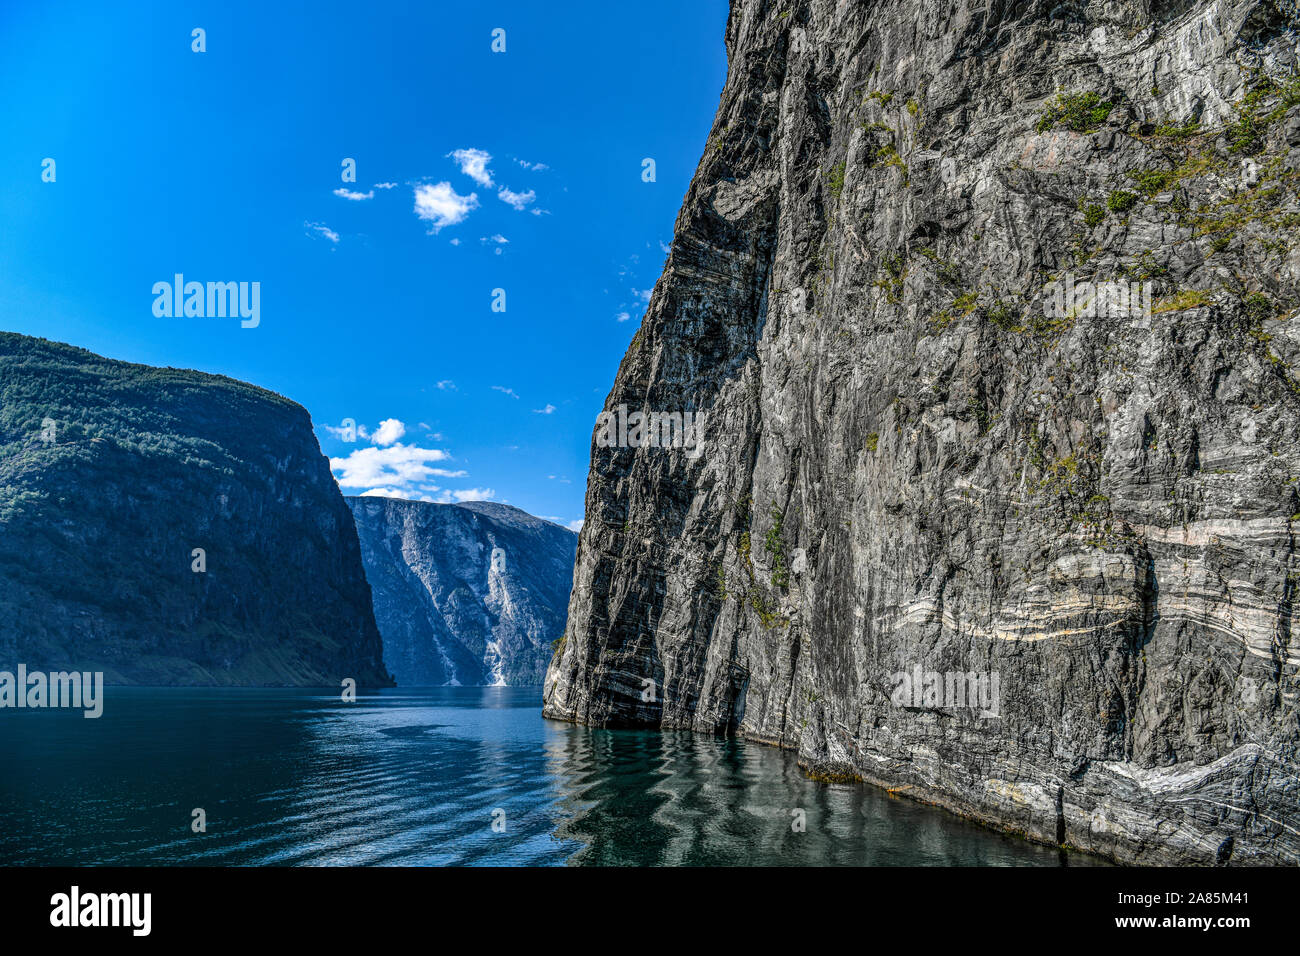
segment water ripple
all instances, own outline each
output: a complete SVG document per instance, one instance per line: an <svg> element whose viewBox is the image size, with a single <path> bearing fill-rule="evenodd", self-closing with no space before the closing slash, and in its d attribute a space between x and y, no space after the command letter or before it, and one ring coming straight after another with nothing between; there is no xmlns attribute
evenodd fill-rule
<svg viewBox="0 0 1300 956"><path fill-rule="evenodd" d="M0 760L10 772L0 779L0 864L404 865L861 865L922 864L1061 865L1061 855L864 787L818 785L801 775L790 755L761 745L678 732L604 731L542 721L535 689L467 688L390 691L345 704L335 698L285 690L178 690L109 688L104 716L94 722L56 711L11 712L0 724ZM191 831L193 809L206 811L207 831Z"/></svg>

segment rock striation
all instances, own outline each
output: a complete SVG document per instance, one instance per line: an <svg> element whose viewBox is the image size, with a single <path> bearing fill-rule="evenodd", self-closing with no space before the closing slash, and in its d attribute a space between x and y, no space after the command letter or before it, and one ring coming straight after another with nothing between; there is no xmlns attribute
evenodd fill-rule
<svg viewBox="0 0 1300 956"><path fill-rule="evenodd" d="M0 661L45 671L102 671L110 684L333 686L351 677L360 687L389 685L353 522L302 407L274 393L226 377L113 361L72 346L0 332Z"/></svg>
<svg viewBox="0 0 1300 956"><path fill-rule="evenodd" d="M603 726L660 726L739 734L795 750L811 774L865 780L1038 840L1144 864L1300 864L1299 648L1292 635L1300 512L1300 123L1296 5L1288 0L1071 3L733 0L726 31L729 72L709 141L682 206L666 266L604 407L697 413L704 422L702 455L660 445L594 446L566 636L546 673L545 715Z"/></svg>
<svg viewBox="0 0 1300 956"><path fill-rule="evenodd" d="M571 531L510 506L489 501L447 504L369 496L346 498L355 519L384 649L384 662L400 686L483 685L541 685L555 643L563 637L577 538Z"/></svg>

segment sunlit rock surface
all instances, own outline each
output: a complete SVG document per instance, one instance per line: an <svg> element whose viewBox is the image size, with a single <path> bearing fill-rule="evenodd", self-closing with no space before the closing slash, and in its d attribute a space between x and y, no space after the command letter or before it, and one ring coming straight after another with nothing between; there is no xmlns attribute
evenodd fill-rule
<svg viewBox="0 0 1300 956"><path fill-rule="evenodd" d="M566 639L551 662L544 690L547 716L601 725L653 725L734 732L796 750L810 772L828 778L856 777L1038 839L1142 863L1300 863L1300 766L1297 761L1297 646L1291 634L1300 518L1300 249L1300 113L1293 2L1047 4L734 0L726 31L730 73L660 281L604 407L704 413L704 453L695 459L672 447L594 448ZM897 704L898 674L998 675L997 708L954 707L949 696ZM1122 307L1086 307L1100 281L1123 286Z"/></svg>
<svg viewBox="0 0 1300 956"><path fill-rule="evenodd" d="M361 542L367 577L372 587L376 618L383 638L385 663L401 686L482 685L540 685L555 642L563 636L577 536L573 532L508 505L491 502L444 504L379 497L349 497Z"/></svg>

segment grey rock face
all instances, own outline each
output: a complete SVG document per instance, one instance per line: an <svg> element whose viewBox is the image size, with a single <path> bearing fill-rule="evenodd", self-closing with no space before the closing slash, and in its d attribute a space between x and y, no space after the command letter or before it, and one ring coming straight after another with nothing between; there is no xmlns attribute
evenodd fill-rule
<svg viewBox="0 0 1300 956"><path fill-rule="evenodd" d="M594 447L566 638L550 665L544 690L547 716L602 725L653 725L739 733L795 750L813 774L863 779L1033 837L1139 863L1300 863L1299 650L1291 637L1300 514L1300 210L1295 5L1258 2L1055 5L734 1L727 27L729 74L708 146L685 199L665 270L605 406L703 413L704 453L694 459L675 447ZM1099 281L1124 284L1124 301L1089 307ZM955 694L954 676L981 681L978 706Z"/></svg>
<svg viewBox="0 0 1300 956"><path fill-rule="evenodd" d="M109 360L76 347L0 332L0 661L8 669L103 671L108 682L159 685L339 686L346 678L371 687L392 684L381 663L381 649L353 522L303 408L277 394L225 377Z"/></svg>
<svg viewBox="0 0 1300 956"><path fill-rule="evenodd" d="M577 537L573 532L504 504L475 502L454 505L375 497L348 497L360 538L365 569L372 591L376 617L383 639L385 664L401 686L480 685L540 685L555 642L563 636Z"/></svg>

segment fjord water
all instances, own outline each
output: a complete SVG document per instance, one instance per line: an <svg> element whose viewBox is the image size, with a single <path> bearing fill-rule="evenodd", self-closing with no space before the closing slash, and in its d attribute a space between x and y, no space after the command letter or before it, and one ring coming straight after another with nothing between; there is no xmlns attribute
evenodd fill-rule
<svg viewBox="0 0 1300 956"><path fill-rule="evenodd" d="M384 691L347 703L312 692L289 690L148 689L108 688L102 718L85 720L79 711L5 710L0 718L0 865L204 864L209 865L534 865L593 864L816 865L1086 865L1092 861L1030 844L868 787L818 784L802 776L791 755L763 745L688 733L597 730L542 720L538 688L442 688ZM206 811L206 833L190 829L195 808ZM796 808L805 813L805 832L792 829Z"/></svg>

